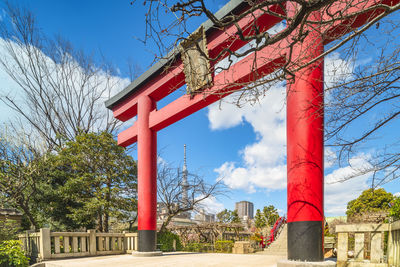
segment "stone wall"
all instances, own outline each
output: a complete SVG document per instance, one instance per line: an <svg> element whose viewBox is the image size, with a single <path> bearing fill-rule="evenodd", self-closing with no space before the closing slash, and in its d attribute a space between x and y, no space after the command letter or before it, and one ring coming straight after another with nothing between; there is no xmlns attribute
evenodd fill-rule
<svg viewBox="0 0 400 267"><path fill-rule="evenodd" d="M357 214L347 218L347 222L350 223L383 223L388 216L388 211L378 211L374 212L365 212L361 214Z"/></svg>

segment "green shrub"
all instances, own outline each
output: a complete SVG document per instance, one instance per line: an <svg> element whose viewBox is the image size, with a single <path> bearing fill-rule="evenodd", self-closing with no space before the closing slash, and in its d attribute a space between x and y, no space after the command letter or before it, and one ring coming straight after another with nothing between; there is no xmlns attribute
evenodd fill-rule
<svg viewBox="0 0 400 267"><path fill-rule="evenodd" d="M218 252L230 253L232 252L233 244L234 246L234 241L230 240L220 240L215 242L215 251Z"/></svg>
<svg viewBox="0 0 400 267"><path fill-rule="evenodd" d="M395 197L393 201L389 204L391 204L390 212L389 210L389 215L393 217L394 220L399 220L400 218L400 197Z"/></svg>
<svg viewBox="0 0 400 267"><path fill-rule="evenodd" d="M208 243L188 243L184 248L185 251L194 252L212 252L212 245Z"/></svg>
<svg viewBox="0 0 400 267"><path fill-rule="evenodd" d="M8 264L12 266L19 267L27 267L29 263L29 258L26 257L22 249L22 244L20 241L14 240L7 240L9 241L4 241L0 243L0 264Z"/></svg>
<svg viewBox="0 0 400 267"><path fill-rule="evenodd" d="M250 240L253 241L257 242L258 243L262 241L261 234L259 233L254 233L254 234L250 236Z"/></svg>
<svg viewBox="0 0 400 267"><path fill-rule="evenodd" d="M8 220L0 220L0 242L3 241L15 239L17 238L17 233L21 231L21 229L19 225L15 220L11 220L7 219Z"/></svg>
<svg viewBox="0 0 400 267"><path fill-rule="evenodd" d="M157 244L160 244L160 250L164 252L173 251L173 240L176 240L176 249L177 251L182 250L182 245L179 236L175 234L168 231L164 232L161 232L157 234Z"/></svg>

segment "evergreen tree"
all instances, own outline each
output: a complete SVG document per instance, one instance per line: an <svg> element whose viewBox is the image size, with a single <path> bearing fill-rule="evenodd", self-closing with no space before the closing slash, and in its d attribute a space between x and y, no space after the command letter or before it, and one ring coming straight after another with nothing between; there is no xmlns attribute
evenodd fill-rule
<svg viewBox="0 0 400 267"><path fill-rule="evenodd" d="M232 211L227 209L224 210L217 214L217 218L218 222L223 223L240 223L241 221L238 215L237 210Z"/></svg>
<svg viewBox="0 0 400 267"><path fill-rule="evenodd" d="M396 197L395 197L393 201L390 204L390 210L389 215L393 217L394 220L400 220L400 196Z"/></svg>
<svg viewBox="0 0 400 267"><path fill-rule="evenodd" d="M238 215L238 214L237 210L235 210L231 212L231 223L240 223L241 221Z"/></svg>
<svg viewBox="0 0 400 267"><path fill-rule="evenodd" d="M230 221L230 211L226 209L224 209L224 210L218 213L216 217L217 217L217 221L221 223L229 223Z"/></svg>
<svg viewBox="0 0 400 267"><path fill-rule="evenodd" d="M270 206L266 206L263 208L263 212L267 225L272 226L276 223L275 222L279 219L279 214L277 210L273 205L268 205Z"/></svg>
<svg viewBox="0 0 400 267"><path fill-rule="evenodd" d="M137 178L136 164L132 157L127 155L124 148L120 147L108 132L100 133L83 133L77 136L75 141L70 141L60 148L57 154L50 156L48 172L48 182L46 193L43 199L45 205L43 205L54 224L68 229L87 228L96 227L98 231L108 232L110 217L126 220L130 213L134 213L137 206L136 200Z"/></svg>
<svg viewBox="0 0 400 267"><path fill-rule="evenodd" d="M260 209L257 209L256 214L254 219L255 221L255 226L260 229L266 226L266 221L264 216L261 212Z"/></svg>
<svg viewBox="0 0 400 267"><path fill-rule="evenodd" d="M389 210L390 207L389 204L393 200L393 196L391 193L387 192L382 188L377 189L368 189L362 192L362 194L356 199L350 201L347 205L347 209L346 213L349 217L366 212L372 212L384 210Z"/></svg>

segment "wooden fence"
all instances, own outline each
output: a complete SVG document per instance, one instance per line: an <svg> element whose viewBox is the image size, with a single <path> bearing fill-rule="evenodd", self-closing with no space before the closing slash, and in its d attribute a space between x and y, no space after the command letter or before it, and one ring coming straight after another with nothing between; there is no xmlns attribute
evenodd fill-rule
<svg viewBox="0 0 400 267"><path fill-rule="evenodd" d="M36 261L40 261L52 259L77 257L81 257L101 255L112 255L130 253L137 250L138 242L137 233L104 233L96 232L96 230L89 230L86 232L52 232L47 228L42 228L39 232L33 233L29 231L25 234L18 235L22 243L24 251L32 258Z"/></svg>

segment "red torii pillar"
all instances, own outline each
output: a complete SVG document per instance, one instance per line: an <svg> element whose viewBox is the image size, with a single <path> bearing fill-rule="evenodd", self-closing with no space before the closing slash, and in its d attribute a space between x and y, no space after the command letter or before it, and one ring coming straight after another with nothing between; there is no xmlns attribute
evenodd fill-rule
<svg viewBox="0 0 400 267"><path fill-rule="evenodd" d="M144 95L139 97L138 102L138 157L138 238L139 252L152 252L156 250L157 210L157 132L150 129L149 124L150 112L156 109L156 102L148 96Z"/></svg>
<svg viewBox="0 0 400 267"><path fill-rule="evenodd" d="M323 86L323 58L296 72L294 82L287 81L287 198L288 260L314 261L323 261L324 210L324 149ZM309 62L323 53L324 49L321 33L313 29L302 42L295 44L292 51L292 58L300 60L299 65ZM318 12L310 14L310 20L319 21L322 15Z"/></svg>

